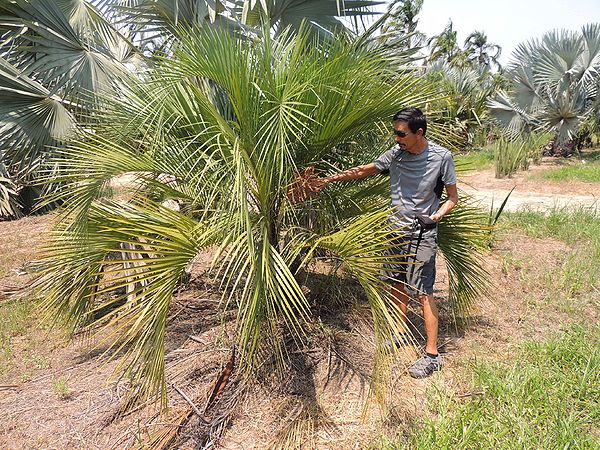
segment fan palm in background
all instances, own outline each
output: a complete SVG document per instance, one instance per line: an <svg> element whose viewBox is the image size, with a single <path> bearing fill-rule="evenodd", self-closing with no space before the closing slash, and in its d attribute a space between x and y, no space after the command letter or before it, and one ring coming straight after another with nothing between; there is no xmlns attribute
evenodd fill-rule
<svg viewBox="0 0 600 450"><path fill-rule="evenodd" d="M549 32L540 39L534 39L520 45L514 53L508 69L508 75L512 81L512 88L507 92L502 92L489 103L492 113L505 128L509 135L514 136L524 131L539 129L553 132L556 136L556 144L560 145L566 141L576 141L583 125L592 121L598 127L600 108L599 92L600 84L600 24L590 24L583 27L580 32L562 30Z"/></svg>
<svg viewBox="0 0 600 450"><path fill-rule="evenodd" d="M81 130L73 144L55 152L64 169L50 179L63 187L46 201L60 201L64 206L46 248L42 272L35 286L43 296L43 308L50 317L63 319L74 329L91 329L103 324L114 332L112 349L124 350L123 364L140 396L158 394L166 401L164 370L164 338L168 310L178 281L199 251L212 245L218 248L214 263L215 276L222 281L224 303L237 309L237 337L245 369L251 370L261 349L284 355L284 333L302 340L306 323L311 320L311 310L298 280L298 268L304 268L316 257L330 257L360 281L370 305L378 343L392 335L398 316L378 275L393 244L388 240L387 182L383 177L337 187L300 205L290 200L287 190L302 169L315 166L320 170L336 170L373 155L362 151L375 136L387 133L388 119L402 105L424 105L435 87L412 75L391 71L387 59L354 45L334 40L313 46L309 30L272 36L265 30L259 40L243 41L225 31L207 29L200 32L183 32L171 58L165 59L141 78L123 79L118 95L103 94L94 116L94 130ZM457 276L452 298L461 314L484 289L485 273L476 253L487 237L480 212L468 204L457 210L441 230L440 248L448 243L449 268ZM136 177L136 190L127 198L111 196L110 180L124 174ZM176 201L177 208L164 207L164 200Z"/></svg>
<svg viewBox="0 0 600 450"><path fill-rule="evenodd" d="M461 144L461 148L472 148L478 135L486 135L489 130L490 118L487 102L490 96L498 90L497 79L487 70L481 70L475 67L457 67L441 61L437 61L430 64L427 68L426 77L432 82L437 84L444 95L433 101L435 108L443 111L443 118L454 131Z"/></svg>
<svg viewBox="0 0 600 450"><path fill-rule="evenodd" d="M0 7L2 42L0 48L0 90L3 100L0 110L0 160L4 165L7 175L17 187L23 208L28 212L39 191L37 176L39 170L48 168L48 156L70 136L80 124L86 124L86 115L96 93L112 88L130 71L124 64L133 62L132 52L122 51L132 45L103 16L101 12L90 3L76 0L52 1L37 1L16 0L3 3Z"/></svg>

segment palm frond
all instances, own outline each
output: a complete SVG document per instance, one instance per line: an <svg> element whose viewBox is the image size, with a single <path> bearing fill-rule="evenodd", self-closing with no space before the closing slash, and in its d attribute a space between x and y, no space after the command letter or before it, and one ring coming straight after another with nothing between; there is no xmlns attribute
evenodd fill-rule
<svg viewBox="0 0 600 450"><path fill-rule="evenodd" d="M497 119L504 128L505 132L511 137L514 137L518 135L527 127L534 125L534 119L529 113L514 102L506 93L501 91L497 94L495 98L488 101L488 106L490 109L492 116Z"/></svg>
<svg viewBox="0 0 600 450"><path fill-rule="evenodd" d="M316 236L309 232L299 235L300 246L297 242L291 244L291 248L303 248L310 245L310 251L304 256L304 261L308 261L317 249L325 249L337 260L339 265L344 268L358 280L365 292L371 308L376 337L380 343L394 335L397 331L397 325L401 319L399 311L395 308L391 298L389 287L382 277L382 273L389 264L398 264L397 257L393 256L392 250L402 244L396 237L390 234L389 210L385 209L372 213L363 215L345 222L339 230L325 236Z"/></svg>
<svg viewBox="0 0 600 450"><path fill-rule="evenodd" d="M265 20L274 26L277 34L291 30L298 33L304 26L308 25L310 32L316 35L321 39L331 39L335 33L347 31L345 24L339 18L344 17L355 17L374 14L373 7L383 3L379 1L357 0L305 0L294 2L282 0L258 1L252 0L236 0L234 11L243 23L253 26L259 25L261 20Z"/></svg>
<svg viewBox="0 0 600 450"><path fill-rule="evenodd" d="M23 0L18 0L5 7L13 15L3 21L3 27L12 30L11 35L10 60L18 61L19 67L22 72L44 84L53 93L60 93L82 101L100 89L108 89L114 87L117 80L127 73L127 69L114 59L108 49L108 44L115 40L115 34L106 20L92 7L70 2L59 3L46 1L30 2ZM102 39L111 41L104 43Z"/></svg>
<svg viewBox="0 0 600 450"><path fill-rule="evenodd" d="M483 262L483 253L488 250L490 230L488 223L487 216L468 195L461 193L461 202L439 223L438 242L439 248L444 257L448 272L449 284L449 303L453 314L456 320L467 320L477 301L488 293L490 276Z"/></svg>
<svg viewBox="0 0 600 450"><path fill-rule="evenodd" d="M4 149L3 162L7 165L17 165L20 171L27 169L31 170L37 166L50 146L56 146L74 132L76 121L63 102L58 97L54 96L43 86L34 80L21 74L19 70L4 59L0 57L0 90L4 99L0 107L0 146Z"/></svg>
<svg viewBox="0 0 600 450"><path fill-rule="evenodd" d="M16 187L10 179L1 175L0 172L0 218L19 217L19 203L17 200L17 194Z"/></svg>
<svg viewBox="0 0 600 450"><path fill-rule="evenodd" d="M150 201L133 205L124 205L105 201L92 204L87 216L88 224L84 233L59 224L45 251L42 263L44 269L34 288L43 296L42 310L48 318L60 317L68 321L72 329L101 325L105 326L112 337L110 348L124 351L124 358L115 370L126 369L141 396L160 393L165 406L166 390L164 375L164 338L166 321L173 292L188 263L200 249L212 242L213 229ZM123 252L123 244L129 244L129 251ZM116 260L110 255L119 254L125 255Z"/></svg>

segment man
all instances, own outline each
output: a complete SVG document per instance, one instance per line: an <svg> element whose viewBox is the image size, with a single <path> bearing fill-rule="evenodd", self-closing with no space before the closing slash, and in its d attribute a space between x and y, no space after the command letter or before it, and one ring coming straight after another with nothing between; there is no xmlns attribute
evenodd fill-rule
<svg viewBox="0 0 600 450"><path fill-rule="evenodd" d="M396 144L370 164L356 167L330 176L311 179L309 189L319 191L332 182L357 180L389 171L391 188L391 205L394 210L392 219L394 228L401 234L409 233L401 238L407 243L397 251L410 264L392 268L388 274L393 300L400 311L403 321L399 326L401 334L406 332L406 316L409 296L415 288L417 298L422 305L426 336L426 354L409 368L409 374L415 378L424 378L441 369L442 363L437 347L438 331L438 312L433 293L435 277L435 258L437 247L437 223L452 210L458 201L454 163L450 151L426 139L427 122L423 113L418 108L405 108L394 115L393 122ZM444 186L448 199L440 206L440 197Z"/></svg>

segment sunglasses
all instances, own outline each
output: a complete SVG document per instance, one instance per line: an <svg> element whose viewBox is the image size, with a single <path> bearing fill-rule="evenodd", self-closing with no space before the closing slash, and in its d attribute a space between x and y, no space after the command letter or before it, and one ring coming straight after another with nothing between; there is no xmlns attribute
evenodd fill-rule
<svg viewBox="0 0 600 450"><path fill-rule="evenodd" d="M403 138L407 136L410 133L403 132L405 131L394 130L394 134L399 137Z"/></svg>

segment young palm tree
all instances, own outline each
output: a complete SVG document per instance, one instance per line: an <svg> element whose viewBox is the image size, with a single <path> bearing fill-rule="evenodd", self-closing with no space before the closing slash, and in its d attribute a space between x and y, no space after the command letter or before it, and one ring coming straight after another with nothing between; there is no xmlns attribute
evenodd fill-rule
<svg viewBox="0 0 600 450"><path fill-rule="evenodd" d="M336 192L297 204L289 198L289 188L299 171L312 166L330 167L364 155L355 154L361 141L378 129L384 133L388 120L401 104L423 104L432 94L432 88L415 77L391 72L385 59L336 41L318 47L309 45L307 32L272 39L267 32L261 40L245 43L222 31L207 31L184 36L172 59L165 60L142 80L132 79L118 95L104 97L94 130L83 134L60 155L66 168L56 180L66 187L52 198L64 202L64 208L47 245L43 271L36 284L48 315L66 320L74 329L105 325L118 332L112 348L125 350L125 365L141 396L160 393L165 402L164 339L167 315L175 287L190 262L203 247L218 246L213 267L222 283L225 302L237 306L237 338L244 367L252 367L259 350L267 347L282 353L282 329L302 340L304 325L311 317L309 305L295 275L297 269L319 255L328 255L344 266L362 284L371 307L377 342L391 337L398 317L378 276L383 264L390 261L386 252L393 245L388 238L384 178L339 188ZM453 272L469 269L456 279L468 295L457 299L462 306L480 292L482 275L471 247L481 241L481 226L470 221L474 216L469 208L457 211L457 222L448 221L448 239L457 230L476 239L459 239L451 255L465 258L452 267ZM126 173L135 175L139 186L129 200L112 198L107 186L112 178ZM165 198L177 201L175 210L162 205Z"/></svg>

